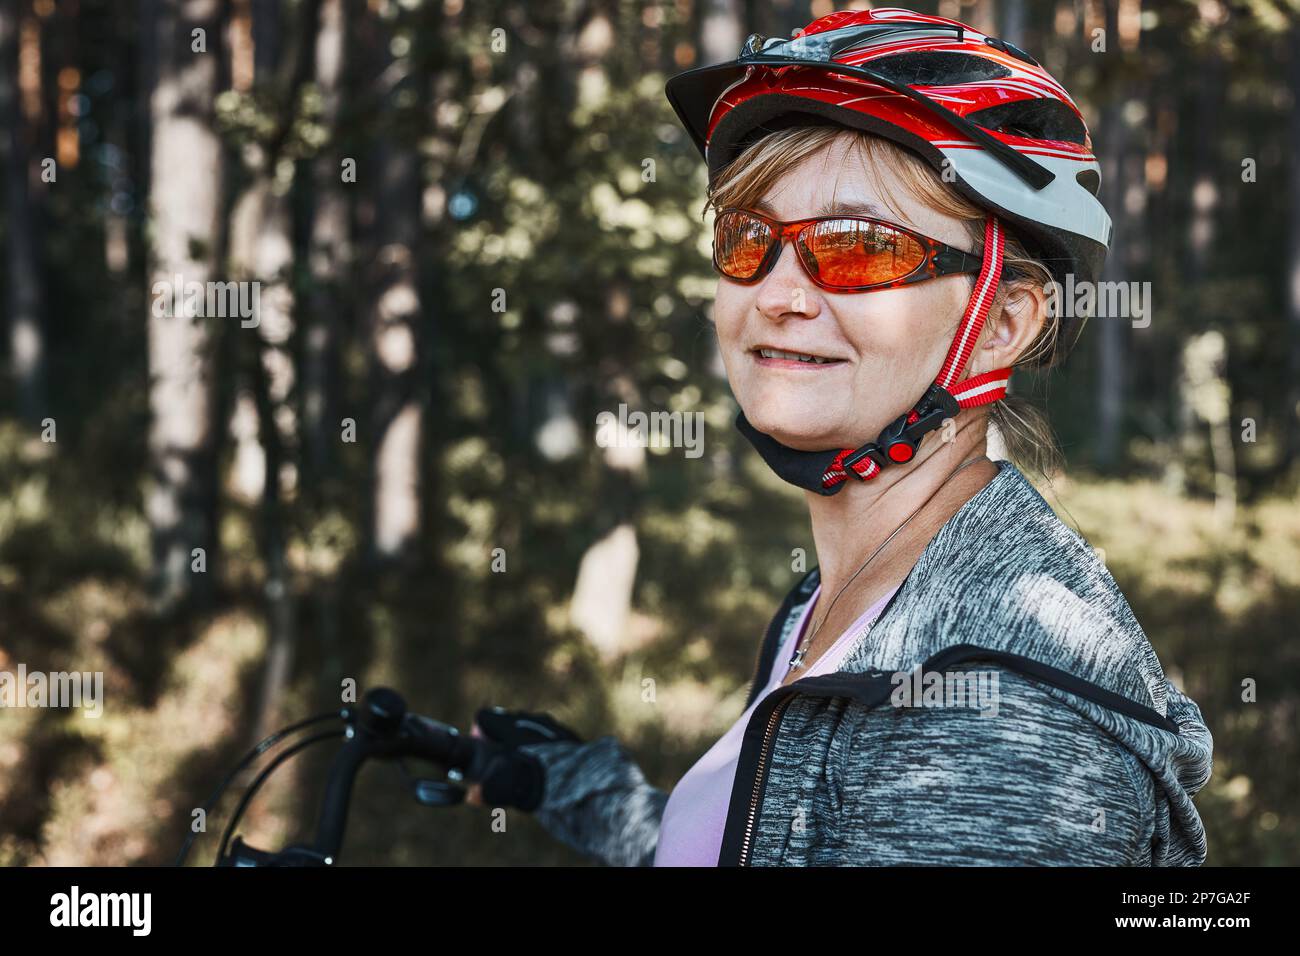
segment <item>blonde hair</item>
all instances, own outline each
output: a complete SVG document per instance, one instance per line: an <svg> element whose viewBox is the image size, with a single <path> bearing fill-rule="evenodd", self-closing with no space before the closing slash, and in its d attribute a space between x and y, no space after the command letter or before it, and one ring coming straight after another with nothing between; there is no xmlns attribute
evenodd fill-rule
<svg viewBox="0 0 1300 956"><path fill-rule="evenodd" d="M976 253L982 252L986 211L949 187L920 156L882 137L838 125L791 126L761 137L724 168L709 187L705 211L734 207L750 208L762 200L782 176L841 137L850 137L851 146L869 167L881 169L919 201L937 211L961 219ZM1019 467L1049 475L1061 470L1063 457L1047 418L1037 406L1020 396L1009 395L986 406L989 419L1009 457ZM1031 255L1012 230L1006 229L1004 263L1017 269L1019 276L1002 278L991 306L988 321L992 322L1000 313L1008 295L1028 285L1046 289L1053 278L1046 265ZM1039 333L1013 364L1013 368L1051 366L1058 344L1061 320L1049 313ZM905 213L887 193L882 201L906 223Z"/></svg>

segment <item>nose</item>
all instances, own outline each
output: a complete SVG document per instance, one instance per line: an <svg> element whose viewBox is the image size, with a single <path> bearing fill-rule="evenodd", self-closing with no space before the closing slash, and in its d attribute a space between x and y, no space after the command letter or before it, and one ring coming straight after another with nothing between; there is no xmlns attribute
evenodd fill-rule
<svg viewBox="0 0 1300 956"><path fill-rule="evenodd" d="M782 247L777 261L770 272L761 281L756 298L756 307L761 314L774 321L781 321L790 317L815 318L820 312L820 298L815 285L809 280L792 242L785 242Z"/></svg>

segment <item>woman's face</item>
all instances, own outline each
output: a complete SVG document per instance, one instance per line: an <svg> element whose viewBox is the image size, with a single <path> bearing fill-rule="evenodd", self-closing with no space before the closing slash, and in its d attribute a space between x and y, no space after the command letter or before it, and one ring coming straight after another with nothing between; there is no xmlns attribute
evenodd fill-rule
<svg viewBox="0 0 1300 956"><path fill-rule="evenodd" d="M960 321L971 290L970 276L954 275L866 293L831 293L813 283L787 243L771 273L751 286L720 278L713 312L722 357L730 384L747 419L758 429L790 447L805 450L857 446L874 439L887 424L910 407L935 379ZM847 138L838 138L818 153L809 156L775 185L756 210L783 222L831 214L859 214L899 222L881 198L887 194L907 215L901 220L926 235L967 251L973 246L961 220L926 207L906 190L879 180ZM762 357L759 349L774 349L828 358L827 364L816 364Z"/></svg>

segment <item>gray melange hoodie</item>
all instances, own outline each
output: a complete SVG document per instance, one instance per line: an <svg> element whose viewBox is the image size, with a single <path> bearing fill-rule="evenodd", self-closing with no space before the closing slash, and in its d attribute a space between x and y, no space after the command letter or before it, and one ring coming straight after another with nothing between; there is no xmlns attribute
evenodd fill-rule
<svg viewBox="0 0 1300 956"><path fill-rule="evenodd" d="M1166 678L1154 650L1109 572L1082 538L1063 523L1013 463L998 460L999 474L942 526L876 622L849 649L837 673L802 679L772 692L753 710L741 748L719 865L1201 865L1207 837L1192 798L1211 776L1212 738L1197 706ZM547 768L545 796L535 815L552 836L611 866L651 864L667 794L651 785L613 736L589 742L527 745ZM818 584L816 568L790 592L767 632L750 695L766 685L778 649Z"/></svg>

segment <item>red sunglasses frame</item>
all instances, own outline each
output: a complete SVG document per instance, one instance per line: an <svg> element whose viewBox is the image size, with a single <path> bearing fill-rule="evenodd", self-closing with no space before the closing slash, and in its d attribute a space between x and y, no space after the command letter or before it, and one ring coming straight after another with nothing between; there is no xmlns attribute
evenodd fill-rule
<svg viewBox="0 0 1300 956"><path fill-rule="evenodd" d="M713 267L723 278L743 284L752 284L764 278L774 267L786 242L794 243L797 258L808 277L818 286L831 292L864 292L897 287L947 275L977 273L982 269L982 256L957 249L900 224L881 219L857 215L831 215L786 222L774 220L755 211L738 207L728 207L718 212L714 222ZM923 260L907 275L887 281L857 286L832 285L820 279L805 257L804 247L798 240L804 229L821 222L845 220L870 223L902 233L918 243L925 253ZM754 274L747 278L737 278L727 274L721 267L717 255L719 225L727 215L737 213L760 221L771 227L774 238ZM1014 270L1008 267L1003 272L1014 274Z"/></svg>

